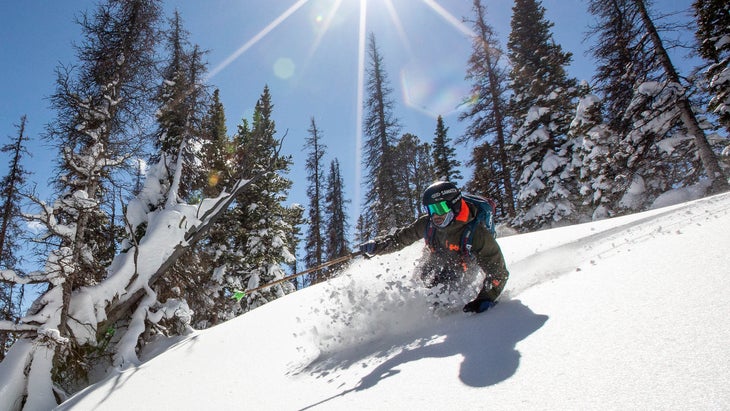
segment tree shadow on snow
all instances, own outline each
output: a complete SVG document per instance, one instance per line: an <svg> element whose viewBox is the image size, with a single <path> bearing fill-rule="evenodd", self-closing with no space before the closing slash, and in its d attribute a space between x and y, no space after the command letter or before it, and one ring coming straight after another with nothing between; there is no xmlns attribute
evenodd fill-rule
<svg viewBox="0 0 730 411"><path fill-rule="evenodd" d="M373 387L383 380L400 372L399 365L428 358L443 358L461 354L463 358L458 377L464 384L474 387L485 387L499 383L513 376L519 366L520 354L516 347L517 343L541 328L548 319L547 315L536 314L518 300L508 300L502 302L487 313L471 315L462 320L450 321L451 316L442 319L435 325L426 327L398 338L389 338L390 343L395 343L389 348L368 343L371 348L360 347L356 348L358 357L362 360L375 357L390 357L361 379L356 386L337 395L343 396L350 392L366 390ZM359 361L351 359L354 352L336 354L349 360L339 362L332 358L311 364L303 370L319 376L331 376L339 369L345 369ZM398 353L394 355L389 354L399 349Z"/></svg>

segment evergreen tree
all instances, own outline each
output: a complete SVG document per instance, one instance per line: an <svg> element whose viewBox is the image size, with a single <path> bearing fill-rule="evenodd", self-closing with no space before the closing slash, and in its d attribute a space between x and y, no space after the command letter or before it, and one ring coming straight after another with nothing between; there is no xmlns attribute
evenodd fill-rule
<svg viewBox="0 0 730 411"><path fill-rule="evenodd" d="M472 178L465 184L466 191L487 196L494 199L497 204L497 213L503 215L507 215L507 207L504 202L510 202L501 197L501 193L505 192L501 171L494 146L487 142L474 146L468 165L473 168ZM497 192L497 196L492 194Z"/></svg>
<svg viewBox="0 0 730 411"><path fill-rule="evenodd" d="M396 180L398 174L393 152L400 126L393 112L392 91L383 64L383 60L376 45L375 36L371 34L369 40L368 51L370 59L367 74L365 113L363 128L366 137L364 151L364 166L368 172L364 182L367 186L363 223L367 224L364 229L368 238L381 234L406 222L408 218L402 202L402 194Z"/></svg>
<svg viewBox="0 0 730 411"><path fill-rule="evenodd" d="M730 3L723 0L695 0L693 4L697 25L696 37L699 44L699 53L709 64L705 73L712 94L712 98L709 105L709 110L719 116L721 122L729 132L730 130Z"/></svg>
<svg viewBox="0 0 730 411"><path fill-rule="evenodd" d="M617 0L609 2L589 1L589 10L596 18L596 24L591 30L591 34L598 36L597 45L592 51L599 64L595 75L596 91L602 93L607 122L612 132L620 137L614 145L604 142L599 145L610 147L608 155L614 164L606 164L614 170L607 170L606 174L614 176L612 188L602 190L603 203L609 210L610 214L628 209L642 209L671 184L667 179L669 173L667 159L654 143L672 127L660 131L655 127L646 127L655 119L662 118L661 113L654 102L662 91L660 87L648 88L641 85L661 84L662 78L658 63L650 49L635 0ZM669 100L665 97L661 100L666 108ZM628 193L642 193L638 196L625 195ZM676 113L671 116L676 120Z"/></svg>
<svg viewBox="0 0 730 411"><path fill-rule="evenodd" d="M554 25L545 18L545 9L538 0L515 0L508 46L512 66L510 77L513 95L510 104L510 115L516 122L511 142L515 145L516 157L519 161L516 166L519 190L517 196L520 207L514 222L516 226L528 229L548 227L566 219L574 219L573 197L578 190L572 185L573 177L564 174L568 163L572 157L571 144L566 138L574 112L574 100L577 96L577 80L567 77L566 68L572 57L570 53L563 52L561 46L554 42L550 29Z"/></svg>
<svg viewBox="0 0 730 411"><path fill-rule="evenodd" d="M703 169L715 184L721 186L726 182L722 177L716 157L709 145L694 113L687 96L693 93L691 84L683 84L667 53L657 29L643 0L617 0L610 2L590 1L588 10L598 18L592 33L599 35L594 54L600 62L596 79L599 91L604 91L609 123L613 132L622 137L609 155L616 162L615 169L609 174L614 175L613 210L639 210L648 207L658 195L678 185L682 186L696 183L701 177Z"/></svg>
<svg viewBox="0 0 730 411"><path fill-rule="evenodd" d="M711 192L717 192L724 191L730 188L726 177L720 167L716 156L706 137L699 120L693 109L687 89L681 83L680 76L670 57L654 23L644 0L635 0L643 24L646 30L655 54L669 84L669 88L678 87L682 90L676 93L676 104L682 126L693 139L695 147L705 173L711 183ZM678 174L683 175L686 167L682 167Z"/></svg>
<svg viewBox="0 0 730 411"><path fill-rule="evenodd" d="M293 228L291 224L293 210L282 205L293 183L280 174L288 172L291 162L291 158L280 158L275 165L274 171L267 173L266 177L256 182L238 200L236 217L241 224L237 229L234 249L240 252L237 263L229 269L233 286L240 289L252 288L284 276L283 264L292 264L295 259L288 242L292 237ZM239 142L239 163L245 173L256 173L263 169L278 153L279 143L275 138L275 124L272 118L273 107L268 86L266 86L255 107L251 126L245 120L239 129L237 138ZM294 290L292 283L283 283L247 296L246 300L242 300L243 308L248 311Z"/></svg>
<svg viewBox="0 0 730 411"><path fill-rule="evenodd" d="M184 28L180 14L175 11L166 34L167 59L162 73L163 78L156 95L157 108L157 129L155 145L157 152L158 167L163 168L166 172L159 176L161 189L168 191L163 198L169 204L197 202L202 194L208 190L206 165L208 160L206 149L210 150L213 136L207 134L205 121L209 111L206 88L202 83L206 68L202 60L202 54L197 46L191 45L188 40L189 34ZM215 254L208 253L205 241L198 244L178 259L166 276L156 283L155 291L160 301L182 300L196 313L196 319L210 317L208 304L210 300L206 289L210 273L214 271L213 260ZM164 324L168 327L184 327L177 317Z"/></svg>
<svg viewBox="0 0 730 411"><path fill-rule="evenodd" d="M475 16L473 23L475 34L472 44L472 53L468 63L466 79L472 82L471 93L472 97L468 100L468 110L460 115L460 121L471 120L460 142L464 143L470 141L477 143L469 163L474 171L472 177L467 186L471 191L488 195L498 202L500 210L511 216L515 216L513 180L513 166L509 158L507 141L508 135L507 106L508 76L503 59L504 53L500 48L494 30L486 21L486 9L479 0L473 0L473 9Z"/></svg>
<svg viewBox="0 0 730 411"><path fill-rule="evenodd" d="M596 45L590 51L599 63L594 78L594 89L603 96L603 105L605 109L605 120L612 130L620 135L627 135L631 130L633 125L630 117L624 115L632 100L635 87L651 78L656 68L651 54L643 52L644 42L644 34L633 0L615 0L613 1L589 1L588 11L596 17L596 23L591 27L589 35L597 37Z"/></svg>
<svg viewBox="0 0 730 411"><path fill-rule="evenodd" d="M354 240L356 244L361 244L367 241L372 237L370 233L368 228L373 225L368 223L364 214L359 214L355 227Z"/></svg>
<svg viewBox="0 0 730 411"><path fill-rule="evenodd" d="M455 150L450 144L450 139L448 136L448 127L445 126L442 116L438 116L432 152L433 156L433 168L436 179L451 181L457 184L462 177L460 170L461 163L456 159Z"/></svg>
<svg viewBox="0 0 730 411"><path fill-rule="evenodd" d="M134 132L145 117L142 111L149 107L145 90L153 69L152 57L159 6L156 1L145 0L123 1L110 0L98 6L92 17L86 14L79 20L85 39L77 51L80 64L76 78L72 78L73 70L57 70L56 91L50 99L58 114L57 120L49 125L48 140L57 145L61 154L56 186L60 194L54 206L56 224L48 227L50 234L57 239L58 250L49 259L64 261L59 267L58 277L63 279L64 301L59 328L62 336L69 336L67 303L74 289L101 281L115 251L110 236L112 222L103 207L113 172L136 152L140 139Z"/></svg>
<svg viewBox="0 0 730 411"><path fill-rule="evenodd" d="M349 228L346 207L349 201L345 199L344 192L344 183L340 171L339 161L335 159L331 161L325 187L325 203L323 223L324 224L325 258L327 261L347 255L351 252L347 239L347 235ZM340 267L329 267L325 275L328 279L334 271L335 273Z"/></svg>
<svg viewBox="0 0 730 411"><path fill-rule="evenodd" d="M38 219L47 229L46 240L54 246L46 262L48 289L31 309L29 316L40 310L53 313L45 322L44 328L59 330L60 337L70 339L61 347L56 347L55 342L44 340L35 345L34 355L50 355L55 358L53 377L58 390L73 389L74 382L82 381L91 366L92 358L77 359L85 353L86 340L76 340L72 327L87 326L69 315L70 303L75 291L83 287L97 284L104 279L115 251L114 224L109 200L114 174L124 167L127 160L137 154L146 138L138 133L149 118L147 86L154 71L154 47L160 7L157 0L107 0L97 6L92 16L87 13L78 20L85 40L77 48L78 66L57 69L56 90L50 99L58 117L48 127L47 139L59 149L58 172L53 181L59 194L52 207L36 199L40 209Z"/></svg>
<svg viewBox="0 0 730 411"><path fill-rule="evenodd" d="M207 113L203 119L202 136L202 167L203 173L199 173L203 179L197 185L202 188L203 197L216 197L224 188L229 188L234 178L234 158L235 148L233 143L229 138L227 134L225 110L220 100L220 91L215 89Z"/></svg>
<svg viewBox="0 0 730 411"><path fill-rule="evenodd" d="M202 121L207 106L205 100L206 94L201 82L205 67L201 60L202 56L197 46L191 47L188 41L189 33L183 29L180 14L176 11L170 22L170 28L167 34L167 43L168 57L167 64L163 71L163 80L158 89L156 100L158 104L157 117L158 128L155 143L160 159L168 171L167 180L160 183L172 190L183 201L189 200L198 187L194 187L196 182L200 183L202 178L199 172L200 167L196 163L198 147L203 144L202 137ZM175 169L179 160L183 166L183 176L175 176L169 171Z"/></svg>
<svg viewBox="0 0 730 411"><path fill-rule="evenodd" d="M288 264L293 272L299 272L300 270L298 265L297 254L301 240L302 228L307 222L304 216L305 214L305 208L299 204L294 204L287 208L287 212L285 216L286 223L291 227L291 231L287 237L288 250L290 255L294 257ZM296 289L302 288L298 277L291 280L291 285Z"/></svg>
<svg viewBox="0 0 730 411"><path fill-rule="evenodd" d="M615 173L618 168L614 157L610 155L618 144L618 137L604 121L602 103L598 96L591 93L587 85L583 85L584 91L578 105L576 116L571 125L570 133L571 141L575 141L574 160L568 165L572 169L569 173L578 177L580 184L580 192L581 202L575 205L580 209L580 215L590 216L591 220L606 218L614 215L613 205L615 197L614 184L616 177Z"/></svg>
<svg viewBox="0 0 730 411"><path fill-rule="evenodd" d="M0 180L0 241L0 270L12 269L18 271L18 265L20 258L17 254L20 245L19 241L22 232L19 219L21 214L21 191L29 174L22 164L23 157L29 154L25 147L25 142L29 139L25 134L26 116L23 114L18 125L18 136L10 143L0 148L2 153L9 153L10 159L8 174ZM18 297L22 294L16 285L0 281L0 321L5 321L16 323L20 317L20 301ZM0 332L0 362L4 359L6 351L14 341L14 337L10 333Z"/></svg>
<svg viewBox="0 0 730 411"><path fill-rule="evenodd" d="M409 133L405 133L400 139L395 149L395 158L396 164L399 164L397 178L397 183L400 188L403 200L402 200L406 210L402 220L410 222L418 217L422 212L422 193L434 180L433 165L430 146L426 143L422 143L418 137Z"/></svg>
<svg viewBox="0 0 730 411"><path fill-rule="evenodd" d="M230 293L225 286L225 271L227 256L230 251L230 240L231 234L237 225L232 212L225 212L210 230L209 236L190 250L198 260L193 271L187 275L203 285L196 287L189 287L191 292L187 294L186 300L194 314L192 323L199 329L206 328L234 317L237 312L235 301L230 298ZM203 119L201 133L202 148L201 146L200 170L196 174L199 179L194 185L205 198L215 198L225 190L230 190L235 180L234 160L235 148L227 133L225 111L220 99L220 91L215 89L207 112Z"/></svg>
<svg viewBox="0 0 730 411"><path fill-rule="evenodd" d="M324 248L325 244L323 234L324 228L321 205L325 196L324 189L324 167L321 161L327 148L321 141L321 133L313 117L308 130L309 134L305 141L305 147L310 149L306 160L307 182L308 180L307 194L309 198L309 204L308 221L309 227L304 248L305 255L304 260L306 269L321 265L324 261ZM309 274L309 283L318 283L318 276L322 274L319 270Z"/></svg>

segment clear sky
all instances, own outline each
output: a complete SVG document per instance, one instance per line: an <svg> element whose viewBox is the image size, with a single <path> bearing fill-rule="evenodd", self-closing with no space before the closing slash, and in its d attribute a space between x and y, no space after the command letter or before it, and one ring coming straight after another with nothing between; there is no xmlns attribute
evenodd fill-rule
<svg viewBox="0 0 730 411"><path fill-rule="evenodd" d="M193 42L206 50L211 85L218 88L226 111L229 134L233 133L243 117L250 118L254 104L267 83L270 88L279 138L288 130L283 151L293 156L294 164L290 178L295 182L289 200L307 205L304 165L306 152L304 144L311 117L315 119L327 147L326 165L335 157L340 161L347 195L354 198L348 211L353 222L359 213L360 171L358 141L361 131L358 113L358 75L360 71L362 34L374 33L387 71L395 100L395 114L402 126L402 132L409 132L431 142L439 113L443 115L451 139L459 138L465 125L457 120L457 105L465 98L469 86L464 80L466 63L471 51L471 41L467 34L469 26L461 23L463 17L471 15L471 0L166 0L166 15L178 8ZM96 2L91 0L27 1L0 0L0 138L3 144L18 133L14 126L25 113L28 117L27 133L31 138L30 147L33 157L25 160L25 166L32 171L42 197L51 198L47 186L56 154L39 139L45 126L56 114L49 109L48 96L54 91L55 67L76 62L72 43L81 41L80 30L74 19L84 10L92 10ZM593 65L584 51L591 46L582 39L592 18L586 14L584 0L543 0L548 19L555 23L554 32L556 42L575 55L569 74L581 80L590 80ZM489 23L495 28L505 49L510 22L512 1L486 0ZM657 0L655 8L667 11L688 11L692 0ZM468 149L458 146L462 160L468 159ZM364 5L366 18L360 17Z"/></svg>

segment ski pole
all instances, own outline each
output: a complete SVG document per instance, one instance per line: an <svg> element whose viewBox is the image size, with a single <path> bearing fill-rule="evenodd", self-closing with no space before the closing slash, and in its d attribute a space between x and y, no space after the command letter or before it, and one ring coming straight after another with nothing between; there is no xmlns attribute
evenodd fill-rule
<svg viewBox="0 0 730 411"><path fill-rule="evenodd" d="M350 260L363 254L363 251L357 251L328 261L318 266L310 268L305 270L273 281L260 286L243 291L239 290L234 290L233 298L239 301L248 294L257 291L262 290L289 280L336 264L345 262Z"/></svg>

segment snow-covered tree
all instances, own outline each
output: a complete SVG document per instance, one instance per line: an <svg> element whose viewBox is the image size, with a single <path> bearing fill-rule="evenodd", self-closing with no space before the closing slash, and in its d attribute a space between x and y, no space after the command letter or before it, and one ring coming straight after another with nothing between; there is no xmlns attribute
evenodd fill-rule
<svg viewBox="0 0 730 411"><path fill-rule="evenodd" d="M162 161L168 171L167 176L161 183L174 191L180 199L188 200L198 188L193 186L201 180L200 165L197 160L202 144L202 122L207 108L206 91L201 82L206 68L202 61L202 55L197 46L191 46L188 41L189 34L182 26L182 20L177 10L170 22L170 27L167 33L167 47L168 57L163 73L163 79L157 91L156 101L158 105L157 114L158 129L156 133L155 147L158 151L156 161ZM183 174L177 182L174 181L175 176L169 171L175 169L178 161L183 163Z"/></svg>
<svg viewBox="0 0 730 411"><path fill-rule="evenodd" d="M43 239L53 245L44 271L20 277L14 272L4 272L5 280L19 284L35 283L47 285L47 289L33 304L24 318L12 329L24 332L8 354L9 358L17 345L24 371L13 385L27 398L24 405L29 409L49 409L68 391L73 391L86 376L93 361L87 347L93 343L78 329L89 326L88 318L80 318L74 310L74 298L82 288L96 286L104 280L115 250L114 229L108 199L113 176L137 151L144 140L140 134L148 105L147 85L152 75L156 25L159 14L159 2L148 0L108 0L98 5L93 14L85 14L78 20L85 40L77 48L78 66L57 69L56 91L51 97L52 106L57 110L57 118L48 127L47 139L59 149L58 172L54 182L59 194L52 206L35 198L39 210L33 217L47 228ZM6 397L15 408L24 403L16 400L18 391L14 391ZM34 380L39 392L28 392L27 380Z"/></svg>
<svg viewBox="0 0 730 411"><path fill-rule="evenodd" d="M193 274L195 278L200 278L201 287L194 287L191 291L197 295L187 293L186 298L193 311L193 325L197 328L206 328L234 317L239 311L235 302L231 297L230 290L226 288L225 271L228 254L232 253L230 239L237 225L233 212L227 210L211 228L208 237L191 250L198 255L199 264ZM235 146L227 134L225 110L220 100L220 91L215 89L207 113L204 117L201 132L201 146L200 172L196 174L200 179L194 186L201 192L203 197L209 198L218 196L233 186L240 171L236 169L235 159Z"/></svg>
<svg viewBox="0 0 730 411"><path fill-rule="evenodd" d="M155 144L157 151L153 157L157 162L156 167L165 173L157 176L162 191L169 191L163 198L171 204L197 202L208 187L206 166L211 143L204 127L208 109L208 91L202 81L206 68L202 60L202 53L198 47L189 43L189 33L184 29L181 15L175 10L165 34L167 56L163 63L162 80L157 89L155 101L158 106L156 111L157 125ZM213 270L212 255L205 252L204 241L181 256L165 276L158 281L154 289L160 301L175 300L185 301L200 317L209 318L207 281ZM184 324L164 323L166 327L184 327Z"/></svg>
<svg viewBox="0 0 730 411"><path fill-rule="evenodd" d="M289 244L293 231L291 214L296 211L284 205L292 182L280 174L288 172L291 162L291 158L279 158L271 171L267 173L267 177L255 184L238 200L236 217L240 223L236 235L235 250L241 254L237 263L228 269L231 279L239 283L233 285L243 290L252 288L285 276L283 265L293 263L295 259ZM259 171L269 163L278 149L278 142L274 137L276 132L275 123L272 118L273 106L268 86L266 86L255 107L251 126L246 120L239 127L237 138L240 156L238 161L243 170ZM292 283L283 283L250 295L242 303L246 310L255 308L294 290Z"/></svg>
<svg viewBox="0 0 730 411"><path fill-rule="evenodd" d="M730 188L726 177L720 167L715 153L710 145L703 129L690 101L687 85L682 86L682 81L678 72L668 53L663 41L651 17L645 0L635 0L642 22L650 40L655 54L666 77L668 88L681 87L681 92L677 92L676 103L681 123L694 145L704 171L711 184L710 192L717 192L726 190Z"/></svg>
<svg viewBox="0 0 730 411"><path fill-rule="evenodd" d="M545 18L545 9L539 0L516 0L514 4L508 48L511 65L510 77L512 93L510 104L510 117L516 122L511 141L515 148L515 168L518 188L517 199L520 206L513 223L524 229L531 229L548 227L574 218L573 197L577 190L570 175L565 174L568 163L572 157L572 145L567 139L568 130L574 114L575 100L577 96L577 81L567 76L566 69L572 58L570 53L563 52L561 46L555 43L550 30L553 24Z"/></svg>
<svg viewBox="0 0 730 411"><path fill-rule="evenodd" d="M616 196L615 210L640 210L650 205L656 197L677 185L695 184L704 175L718 187L726 185L715 154L710 146L689 99L695 85L683 81L670 59L659 30L652 19L646 3L642 0L617 0L609 2L590 1L588 9L598 21L591 32L599 38L594 53L599 62L596 79L597 91L603 92L608 122L612 130L621 137L609 155L617 161L613 191L624 194Z"/></svg>
<svg viewBox="0 0 730 411"><path fill-rule="evenodd" d="M65 262L61 253L51 253L46 270L21 276L13 270L0 270L0 280L16 284L49 283L51 287L33 305L18 324L0 323L3 330L19 333L20 337L0 364L0 397L9 410L45 410L54 408L57 403L66 399L68 394L119 370L139 364L138 352L147 343L163 334L176 335L187 333L192 313L184 300L177 299L159 300L153 288L183 254L207 236L218 221L244 193L266 178L271 178L271 173L280 161L277 150L254 171L232 183L231 187L216 198L204 199L194 206L173 201L157 201L158 196L173 195L168 191L160 191L159 180L167 172L161 167L150 167L142 190L126 207L125 220L130 231L137 232L140 225L147 226L138 239L132 235L108 268L108 274L100 283L78 288L70 295L69 328L73 331L66 337L59 330L63 278L47 274ZM66 359L58 355L77 345L83 345L83 350L77 350L72 360L95 371L86 377L73 378L67 371ZM51 208L46 206L39 215L53 223ZM165 328L164 324L171 319L184 329ZM62 372L65 379L61 382L54 380ZM163 204L151 211L149 204ZM182 172L181 167L174 174Z"/></svg>
<svg viewBox="0 0 730 411"><path fill-rule="evenodd" d="M699 53L709 64L705 72L712 96L709 106L710 111L717 115L728 131L730 131L730 3L723 0L695 0L693 4L697 25L696 35L699 45Z"/></svg>
<svg viewBox="0 0 730 411"><path fill-rule="evenodd" d="M573 152L574 157L567 167L571 168L570 174L578 177L580 185L580 195L581 201L574 204L580 214L593 220L605 218L614 215L613 204L616 204L615 180L618 167L616 160L611 154L618 143L618 137L604 121L602 103L599 97L589 92L587 84L580 85L584 90L578 104L575 117L570 128L570 140L575 144Z"/></svg>
<svg viewBox="0 0 730 411"><path fill-rule="evenodd" d="M512 165L508 153L508 102L507 98L508 86L507 64L493 28L486 21L486 8L480 0L473 0L474 19L472 22L475 35L472 42L472 53L468 62L466 79L472 82L471 96L466 102L469 108L458 117L462 121L470 121L463 136L458 141L464 143L473 141L476 145L469 164L473 169L472 178L466 185L470 191L493 197L499 205L500 211L513 217L515 213Z"/></svg>

